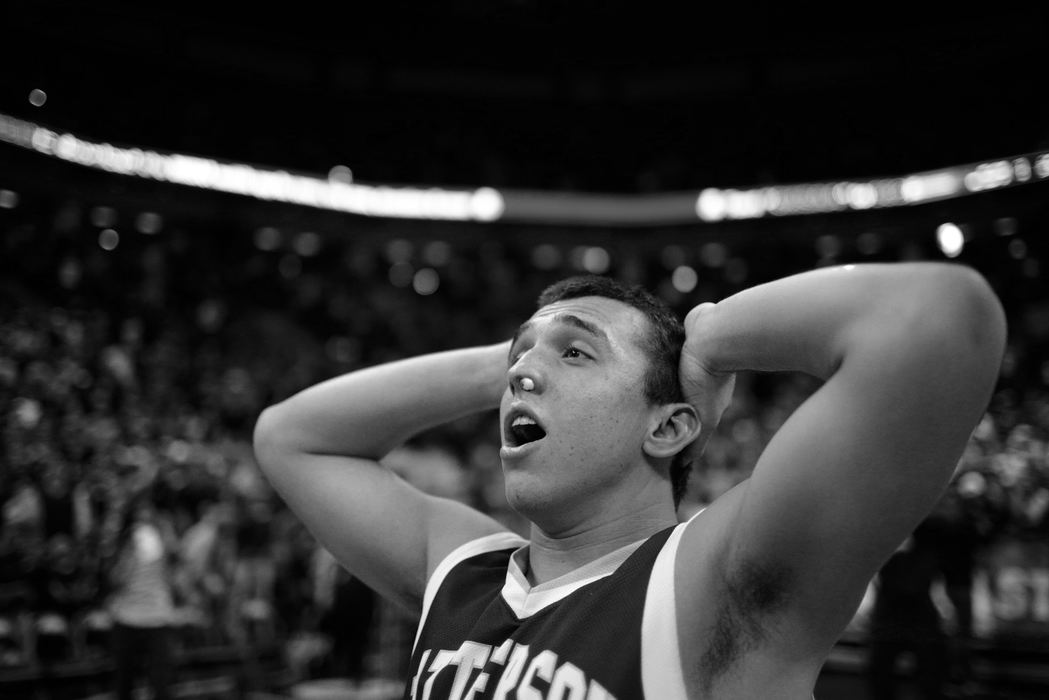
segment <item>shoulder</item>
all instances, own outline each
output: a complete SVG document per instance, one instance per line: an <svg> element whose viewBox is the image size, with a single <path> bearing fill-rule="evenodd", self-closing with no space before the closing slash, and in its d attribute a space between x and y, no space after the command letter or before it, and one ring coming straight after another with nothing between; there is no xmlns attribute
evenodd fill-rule
<svg viewBox="0 0 1049 700"><path fill-rule="evenodd" d="M502 587L508 562L514 551L527 544L526 540L511 532L498 532L473 539L460 545L441 559L426 582L421 611L413 649L417 645L424 629L431 627L429 620L434 617L443 618L460 614L464 602L477 602L481 589L493 595ZM474 566L466 566L467 561Z"/></svg>
<svg viewBox="0 0 1049 700"><path fill-rule="evenodd" d="M424 600L424 609L431 603L441 585L457 566L468 560L475 559L484 555L497 553L501 556L489 559L488 566L505 571L507 563L513 552L527 544L527 540L509 531L485 535L466 542L454 549L439 562L427 582Z"/></svg>

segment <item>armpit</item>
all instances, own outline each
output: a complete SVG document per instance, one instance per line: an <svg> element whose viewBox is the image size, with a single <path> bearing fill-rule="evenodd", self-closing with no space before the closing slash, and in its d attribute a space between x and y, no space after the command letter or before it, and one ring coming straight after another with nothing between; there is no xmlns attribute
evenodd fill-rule
<svg viewBox="0 0 1049 700"><path fill-rule="evenodd" d="M709 692L717 679L727 673L748 653L760 647L767 639L770 625L777 612L786 607L795 573L788 565L746 562L721 576L722 591L718 597L724 603L716 615L707 637L705 650L699 659L693 677L705 692Z"/></svg>

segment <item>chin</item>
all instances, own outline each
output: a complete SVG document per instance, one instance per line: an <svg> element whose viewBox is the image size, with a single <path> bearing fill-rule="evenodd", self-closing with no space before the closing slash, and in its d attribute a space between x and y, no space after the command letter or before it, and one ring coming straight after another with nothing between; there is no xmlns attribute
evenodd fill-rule
<svg viewBox="0 0 1049 700"><path fill-rule="evenodd" d="M546 484L540 483L535 479L519 473L507 475L505 492L508 505L517 513L533 522L541 518L541 514L558 505L553 497L554 491Z"/></svg>

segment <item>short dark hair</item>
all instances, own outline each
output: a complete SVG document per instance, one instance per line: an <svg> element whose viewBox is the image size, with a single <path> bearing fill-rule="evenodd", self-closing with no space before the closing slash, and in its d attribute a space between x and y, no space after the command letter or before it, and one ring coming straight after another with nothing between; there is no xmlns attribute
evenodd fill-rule
<svg viewBox="0 0 1049 700"><path fill-rule="evenodd" d="M644 395L651 404L685 402L679 379L679 364L685 336L684 325L667 303L639 285L631 285L610 277L598 275L578 275L561 280L545 288L539 296L537 306L541 308L559 301L588 296L604 297L624 303L642 312L649 323L649 331L640 341L649 363L644 380ZM685 493L691 470L691 461L686 457L687 449L674 456L670 468L672 491L675 506L679 505Z"/></svg>

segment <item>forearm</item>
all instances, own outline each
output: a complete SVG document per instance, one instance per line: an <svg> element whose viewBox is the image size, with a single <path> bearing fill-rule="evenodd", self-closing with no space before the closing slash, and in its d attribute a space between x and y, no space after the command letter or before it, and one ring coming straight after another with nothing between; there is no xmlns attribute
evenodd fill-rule
<svg viewBox="0 0 1049 700"><path fill-rule="evenodd" d="M463 416L497 407L507 382L507 343L430 354L370 367L331 379L306 389L264 412L256 428L256 441L302 452L353 456L377 460L415 434Z"/></svg>
<svg viewBox="0 0 1049 700"><path fill-rule="evenodd" d="M698 358L710 372L756 371L800 371L826 380L850 354L878 348L890 349L903 342L912 346L926 338L959 336L962 341L979 334L981 322L986 324L990 335L1000 334L1000 310L985 284L969 270L954 265L927 263L854 265L823 269L791 276L745 290L718 303L710 313L703 314L695 331Z"/></svg>

